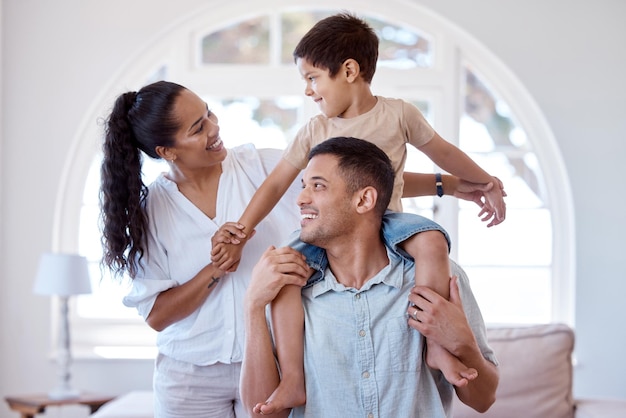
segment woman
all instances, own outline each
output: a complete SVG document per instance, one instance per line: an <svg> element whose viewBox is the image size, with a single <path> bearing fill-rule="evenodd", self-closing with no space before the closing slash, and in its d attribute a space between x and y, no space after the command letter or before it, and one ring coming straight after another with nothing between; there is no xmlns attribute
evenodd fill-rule
<svg viewBox="0 0 626 418"><path fill-rule="evenodd" d="M136 308L150 326L159 332L157 339L158 351L154 374L155 411L156 417L246 417L241 404L238 389L243 346L243 312L241 304L253 265L270 245L285 242L289 234L299 226L299 216L295 202L298 188L285 198L264 224L256 227L256 237L247 244L238 269L227 274L211 262L212 237L227 220L241 215L250 198L281 156L280 150L258 150L250 144L227 150L220 139L218 119L197 95L177 84L162 81L146 86L137 92L127 92L118 98L107 121L101 177L104 256L103 263L117 273L127 272L133 280L132 290L124 300L125 305ZM141 181L141 151L153 158L166 159L170 172L161 174L148 188Z"/></svg>

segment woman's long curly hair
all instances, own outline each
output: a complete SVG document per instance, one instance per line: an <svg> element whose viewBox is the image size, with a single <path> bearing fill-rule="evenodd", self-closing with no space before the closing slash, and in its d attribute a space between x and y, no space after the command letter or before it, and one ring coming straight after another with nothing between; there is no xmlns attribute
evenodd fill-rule
<svg viewBox="0 0 626 418"><path fill-rule="evenodd" d="M157 146L174 147L175 135L180 126L173 113L176 99L185 88L175 83L160 81L144 87L137 92L128 92L121 95L116 99L111 113L106 121L101 174L100 204L101 210L103 255L102 264L107 267L117 276L127 273L131 278L135 278L138 272L140 259L147 253L146 242L146 232L148 221L145 209L145 201L149 190L142 180L142 152L155 159L161 158L156 152Z"/></svg>

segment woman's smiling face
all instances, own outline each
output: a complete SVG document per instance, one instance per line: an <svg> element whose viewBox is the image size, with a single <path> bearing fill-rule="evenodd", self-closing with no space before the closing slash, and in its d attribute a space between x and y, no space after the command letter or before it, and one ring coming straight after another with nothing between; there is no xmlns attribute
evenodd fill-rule
<svg viewBox="0 0 626 418"><path fill-rule="evenodd" d="M176 135L175 144L171 151L175 152L177 165L183 164L190 168L207 166L222 162L227 154L219 133L218 117L210 111L204 101L194 93L189 90L183 90L176 100L174 108L174 116L179 122L180 127Z"/></svg>

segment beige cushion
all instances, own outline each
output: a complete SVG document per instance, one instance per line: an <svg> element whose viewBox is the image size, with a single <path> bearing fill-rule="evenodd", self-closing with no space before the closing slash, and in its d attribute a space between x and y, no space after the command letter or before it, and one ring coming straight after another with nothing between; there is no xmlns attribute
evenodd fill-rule
<svg viewBox="0 0 626 418"><path fill-rule="evenodd" d="M500 380L494 405L484 414L479 414L466 406L456 399L454 407L454 418L477 417L518 418L572 418L575 410L572 395L572 353L574 345L574 333L568 326L561 324L547 324L527 327L491 328L487 330L489 343L494 350L499 363Z"/></svg>

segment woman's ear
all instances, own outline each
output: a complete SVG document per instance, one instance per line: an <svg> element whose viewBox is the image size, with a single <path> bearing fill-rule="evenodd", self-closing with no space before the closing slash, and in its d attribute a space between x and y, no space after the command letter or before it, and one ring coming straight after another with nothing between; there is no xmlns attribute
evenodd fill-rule
<svg viewBox="0 0 626 418"><path fill-rule="evenodd" d="M350 58L345 60L342 67L342 70L344 73L348 82L352 82L357 79L360 73L360 67L359 63L355 60Z"/></svg>
<svg viewBox="0 0 626 418"><path fill-rule="evenodd" d="M162 158L167 161L173 161L176 159L176 155L171 148L163 146L157 146L155 149L156 153Z"/></svg>

